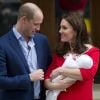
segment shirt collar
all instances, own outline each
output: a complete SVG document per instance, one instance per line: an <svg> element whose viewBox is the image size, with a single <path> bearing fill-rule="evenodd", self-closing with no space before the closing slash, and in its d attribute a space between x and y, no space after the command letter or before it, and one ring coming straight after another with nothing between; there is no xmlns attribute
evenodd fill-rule
<svg viewBox="0 0 100 100"><path fill-rule="evenodd" d="M14 25L13 30L14 34L18 40L20 40L25 41L25 40L21 34L16 30L15 26ZM33 34L28 43L28 45L31 47L35 46L35 42L33 40L34 35Z"/></svg>
<svg viewBox="0 0 100 100"><path fill-rule="evenodd" d="M13 27L13 30L14 34L18 40L21 38L23 38L21 34L17 31L15 27Z"/></svg>
<svg viewBox="0 0 100 100"><path fill-rule="evenodd" d="M33 46L35 46L35 41L34 43L33 38L31 38L28 43L28 47L29 45L32 49Z"/></svg>

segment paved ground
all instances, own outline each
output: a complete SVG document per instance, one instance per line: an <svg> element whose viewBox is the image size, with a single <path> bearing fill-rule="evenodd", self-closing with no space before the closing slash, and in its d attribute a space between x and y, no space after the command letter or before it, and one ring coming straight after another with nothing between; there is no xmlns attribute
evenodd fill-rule
<svg viewBox="0 0 100 100"><path fill-rule="evenodd" d="M100 84L94 84L94 88L93 86L94 91L93 92L94 96L94 100L100 100Z"/></svg>

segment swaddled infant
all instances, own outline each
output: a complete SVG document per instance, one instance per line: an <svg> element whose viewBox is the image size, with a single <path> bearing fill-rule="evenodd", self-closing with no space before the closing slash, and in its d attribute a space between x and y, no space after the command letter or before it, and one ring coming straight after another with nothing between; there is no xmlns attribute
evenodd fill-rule
<svg viewBox="0 0 100 100"><path fill-rule="evenodd" d="M62 66L62 67L71 68L83 68L88 69L92 67L93 63L93 61L90 56L89 56L85 54L80 55L75 57L74 59L72 55L73 54L69 54L66 58ZM46 99L47 100L57 100L57 97L62 90L47 90ZM60 82L58 81L64 78L64 76L62 75L58 75L57 77L52 80L52 82ZM68 81L72 80L76 80L75 79L68 77L67 76L64 80Z"/></svg>

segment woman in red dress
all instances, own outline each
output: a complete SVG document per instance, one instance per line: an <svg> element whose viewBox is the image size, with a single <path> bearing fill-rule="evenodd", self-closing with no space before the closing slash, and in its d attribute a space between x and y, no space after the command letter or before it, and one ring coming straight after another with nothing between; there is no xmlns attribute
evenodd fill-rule
<svg viewBox="0 0 100 100"><path fill-rule="evenodd" d="M88 35L85 23L83 18L79 12L69 12L63 16L61 20L59 34L60 32L60 40L57 48L56 53L53 58L52 62L47 71L45 75L45 85L48 90L62 90L59 95L58 94L57 100L93 100L93 85L94 77L96 73L98 68L99 58L100 52L98 48L94 47L91 43L90 38ZM62 67L62 66L65 60L70 54L72 55L72 59L77 61L78 58L82 55L87 55L92 59L93 63L91 68L87 69L83 68L85 67L80 66L81 68L77 68L77 65L76 68L67 68L70 66ZM65 78L60 79L57 83L51 81L59 75L63 75L65 77L69 77L75 79L67 81L63 79ZM85 57L84 59L82 59L84 64Z"/></svg>

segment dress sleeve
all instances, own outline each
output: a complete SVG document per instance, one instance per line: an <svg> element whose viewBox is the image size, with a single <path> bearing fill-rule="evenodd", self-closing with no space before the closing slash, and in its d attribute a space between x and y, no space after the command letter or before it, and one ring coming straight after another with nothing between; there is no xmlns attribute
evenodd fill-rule
<svg viewBox="0 0 100 100"><path fill-rule="evenodd" d="M92 79L93 79L97 71L98 67L100 54L100 50L96 48L94 48L90 50L86 53L92 58L93 62L93 66L89 69L80 68L80 71L83 78L83 80Z"/></svg>

